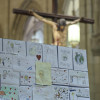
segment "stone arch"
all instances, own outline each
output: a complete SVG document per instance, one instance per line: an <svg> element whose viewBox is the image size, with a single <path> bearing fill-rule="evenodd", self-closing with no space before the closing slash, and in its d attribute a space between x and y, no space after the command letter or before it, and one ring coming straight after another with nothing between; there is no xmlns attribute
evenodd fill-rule
<svg viewBox="0 0 100 100"><path fill-rule="evenodd" d="M24 33L23 30L25 24L28 18L28 16L19 15L15 15L15 18L13 24L11 33L12 33L11 37L8 38L14 37L13 38L13 39L22 40L23 38ZM20 5L22 6L18 9L23 9L27 10L32 9L34 8L35 10L40 11L41 10L42 12L42 9L40 5L35 1L30 0L26 0Z"/></svg>

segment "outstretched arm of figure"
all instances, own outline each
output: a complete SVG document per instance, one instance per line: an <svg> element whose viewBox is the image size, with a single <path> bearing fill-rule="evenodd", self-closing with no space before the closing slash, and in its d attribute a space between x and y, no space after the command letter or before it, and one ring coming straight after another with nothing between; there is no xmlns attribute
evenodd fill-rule
<svg viewBox="0 0 100 100"><path fill-rule="evenodd" d="M52 26L56 24L55 22L48 20L47 20L36 13L32 11L30 11L31 15L32 13L33 15L34 16L41 21L43 21L43 22L48 24Z"/></svg>
<svg viewBox="0 0 100 100"><path fill-rule="evenodd" d="M80 22L81 19L78 19L72 22L66 24L68 25L72 25L77 23Z"/></svg>

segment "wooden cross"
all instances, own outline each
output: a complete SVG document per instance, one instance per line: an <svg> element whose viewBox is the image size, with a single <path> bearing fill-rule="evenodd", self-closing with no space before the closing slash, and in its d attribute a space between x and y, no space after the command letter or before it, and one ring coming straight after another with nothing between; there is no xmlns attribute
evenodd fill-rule
<svg viewBox="0 0 100 100"><path fill-rule="evenodd" d="M58 4L57 6L58 0L52 0L53 4L53 11L52 9L53 13L54 14L47 13L37 12L35 12L41 16L45 17L46 18L50 18L55 21L57 21L59 19L63 18L70 21L73 21L80 18L80 17L66 16L58 14L57 13L57 8ZM13 9L13 13L18 14L26 15L30 16L34 16L31 14L30 13L28 10L15 9ZM94 20L93 19L83 18L83 16L80 22L83 23L94 24Z"/></svg>

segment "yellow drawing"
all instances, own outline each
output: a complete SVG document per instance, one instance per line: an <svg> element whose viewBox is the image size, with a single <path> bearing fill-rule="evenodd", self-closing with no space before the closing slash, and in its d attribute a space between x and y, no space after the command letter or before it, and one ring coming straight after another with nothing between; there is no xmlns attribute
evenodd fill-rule
<svg viewBox="0 0 100 100"><path fill-rule="evenodd" d="M51 79L51 67L50 63L36 62L36 84L43 85L51 85L52 84Z"/></svg>

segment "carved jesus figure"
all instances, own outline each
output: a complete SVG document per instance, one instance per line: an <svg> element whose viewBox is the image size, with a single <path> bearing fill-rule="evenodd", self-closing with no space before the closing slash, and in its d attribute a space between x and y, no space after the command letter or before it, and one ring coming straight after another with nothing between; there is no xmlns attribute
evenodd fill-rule
<svg viewBox="0 0 100 100"><path fill-rule="evenodd" d="M31 14L41 21L42 21L47 24L51 25L53 29L53 33L54 43L52 44L60 46L66 46L67 38L67 36L68 26L74 24L78 23L80 20L81 19L78 19L72 22L66 23L68 22L64 19L60 19L57 23L46 19L42 17L36 13L32 11L30 11Z"/></svg>

